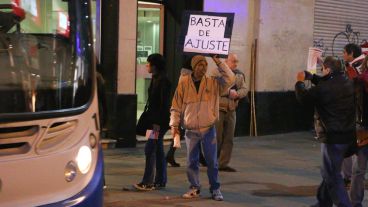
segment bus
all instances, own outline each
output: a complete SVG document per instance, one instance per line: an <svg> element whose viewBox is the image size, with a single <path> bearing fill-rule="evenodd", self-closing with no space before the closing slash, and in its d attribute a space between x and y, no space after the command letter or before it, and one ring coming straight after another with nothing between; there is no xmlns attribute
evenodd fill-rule
<svg viewBox="0 0 368 207"><path fill-rule="evenodd" d="M96 59L93 47L93 37L91 25L91 0L0 0L0 206L97 206L103 206L103 159L100 141L100 127L98 109L96 77Z"/></svg>

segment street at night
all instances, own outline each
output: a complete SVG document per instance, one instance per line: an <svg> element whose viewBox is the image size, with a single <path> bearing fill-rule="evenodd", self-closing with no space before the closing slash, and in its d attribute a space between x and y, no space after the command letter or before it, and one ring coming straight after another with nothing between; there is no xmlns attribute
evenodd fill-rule
<svg viewBox="0 0 368 207"><path fill-rule="evenodd" d="M181 143L184 148L177 150L176 159L182 166L178 168L168 167L168 183L165 189L145 192L125 191L132 188L132 185L141 181L144 168L144 144L140 143L137 148L119 149L109 149L104 151L105 161L105 172L107 187L104 193L104 202L106 207L163 207L167 206L180 207L206 207L215 206L238 207L307 207L316 202L315 194L321 180L320 169L321 158L320 151L320 144L314 140L312 132L293 133L253 137L239 137L235 138L233 155L231 165L239 172L220 172L221 189L224 196L224 202L218 202L211 199L208 189L208 183L205 167L200 167L200 178L202 186L201 197L193 200L180 198L189 186L186 175L185 143ZM368 201L366 197L362 206L368 205ZM165 145L166 151L169 146Z"/></svg>

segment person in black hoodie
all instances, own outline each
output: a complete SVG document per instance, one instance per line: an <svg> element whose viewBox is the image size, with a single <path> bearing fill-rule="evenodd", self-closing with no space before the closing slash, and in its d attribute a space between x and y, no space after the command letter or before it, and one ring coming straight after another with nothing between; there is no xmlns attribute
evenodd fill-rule
<svg viewBox="0 0 368 207"><path fill-rule="evenodd" d="M163 145L163 137L169 128L170 106L170 96L171 84L166 75L165 61L162 55L158 54L151 54L147 59L147 64L146 66L149 73L152 73L152 79L148 91L147 109L149 116L149 120L152 125L152 137L150 134L145 146L145 156L146 158L144 175L141 182L133 185L137 190L145 191L163 188L166 186L167 178L167 167Z"/></svg>
<svg viewBox="0 0 368 207"><path fill-rule="evenodd" d="M301 102L310 104L314 106L319 116L321 127L324 131L325 137L321 145L322 159L322 167L321 169L322 181L318 189L317 196L318 203L312 206L319 207L331 207L334 205L343 207L351 207L350 201L345 187L341 173L342 162L347 154L351 154L356 145L355 114L355 103L353 82L347 78L342 69L342 64L340 60L330 56L324 60L322 70L322 77L318 77L307 72L299 72L297 76L297 81L295 85L296 98ZM307 79L312 80L317 85L307 90L303 80Z"/></svg>

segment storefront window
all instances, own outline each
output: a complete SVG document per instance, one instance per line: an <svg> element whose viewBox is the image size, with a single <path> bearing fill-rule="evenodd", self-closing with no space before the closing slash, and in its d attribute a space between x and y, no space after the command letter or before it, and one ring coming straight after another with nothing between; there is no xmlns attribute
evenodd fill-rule
<svg viewBox="0 0 368 207"><path fill-rule="evenodd" d="M148 56L153 53L160 53L159 41L160 19L160 9L154 8L138 8L138 31L137 48L137 64L145 64Z"/></svg>

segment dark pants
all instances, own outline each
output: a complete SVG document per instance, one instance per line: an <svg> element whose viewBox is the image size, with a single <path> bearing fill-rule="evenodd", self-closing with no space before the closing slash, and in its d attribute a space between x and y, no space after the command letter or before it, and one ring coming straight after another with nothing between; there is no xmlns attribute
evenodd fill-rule
<svg viewBox="0 0 368 207"><path fill-rule="evenodd" d="M343 179L350 180L351 180L352 174L352 168L353 164L352 157L348 157L344 159L342 166L342 171Z"/></svg>
<svg viewBox="0 0 368 207"><path fill-rule="evenodd" d="M163 137L167 130L160 130L159 135L157 140L155 139L148 139L148 140L145 146L145 156L146 158L144 175L142 181L143 184L151 184L155 183L159 184L166 185L167 179L167 167L163 145Z"/></svg>
<svg viewBox="0 0 368 207"><path fill-rule="evenodd" d="M170 145L170 147L167 153L166 158L168 162L173 162L175 159L174 154L175 156L176 147L173 147L174 143L174 141L172 141Z"/></svg>
<svg viewBox="0 0 368 207"><path fill-rule="evenodd" d="M342 163L344 159L344 153L349 149L350 144L321 144L322 160L322 165L321 174L323 179L318 189L317 196L318 206L323 207L332 207L334 203L338 207L352 207L346 190L344 184L343 179L341 173Z"/></svg>
<svg viewBox="0 0 368 207"><path fill-rule="evenodd" d="M174 143L174 139L173 139L170 145L170 147L167 153L166 158L166 159L169 163L175 161L175 153L176 149L177 148L173 147ZM184 129L181 127L179 127L180 133L180 140L183 140L184 138L185 133L185 129Z"/></svg>
<svg viewBox="0 0 368 207"><path fill-rule="evenodd" d="M350 196L353 207L362 207L362 203L364 196L364 183L367 166L368 158L368 147L367 145L361 148L360 148L356 156L354 156L353 173L351 183L351 187Z"/></svg>

